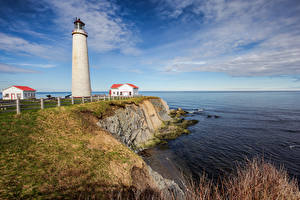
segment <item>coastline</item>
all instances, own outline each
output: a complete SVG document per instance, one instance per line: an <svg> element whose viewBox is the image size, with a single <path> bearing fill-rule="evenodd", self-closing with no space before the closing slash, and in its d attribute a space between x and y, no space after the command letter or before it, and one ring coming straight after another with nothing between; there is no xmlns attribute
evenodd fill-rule
<svg viewBox="0 0 300 200"><path fill-rule="evenodd" d="M83 197L88 198L96 194L98 198L108 197L117 191L122 195L127 195L134 191L140 191L134 195L144 195L144 192L150 190L152 195L161 195L165 197L169 195L177 195L178 199L184 199L187 194L185 189L186 185L180 185L180 181L174 181L164 178L147 166L143 159L134 152L136 145L130 145L135 143L136 136L127 138L128 140L122 140L123 135L118 135L126 126L128 131L143 130L138 134L146 134L151 137L143 137L138 140L144 142L156 135L168 112L168 107L157 98L149 97L141 97L133 99L97 102L58 108L51 108L40 111L24 113L18 116L9 114L1 116L2 129L1 134L2 147L1 158L4 163L1 173L0 186L8 185L11 187L1 190L1 198L10 198L12 194L21 198L38 198L45 197L49 198L70 197L74 198ZM97 123L104 119L109 119L107 123L117 124L117 132L111 133L99 127ZM175 112L175 126L179 122L185 122L177 112L184 114L180 108ZM125 120L126 123L119 123L122 117L135 120L130 122ZM19 182L13 182L11 178L18 177ZM134 127L134 122L139 122L141 126ZM276 178L277 171L274 167L274 177ZM294 187L294 182L286 183ZM300 191L293 190L297 196ZM280 171L284 176L279 176L285 179L284 173ZM27 180L29 174L31 178ZM129 149L129 145L133 150Z"/></svg>

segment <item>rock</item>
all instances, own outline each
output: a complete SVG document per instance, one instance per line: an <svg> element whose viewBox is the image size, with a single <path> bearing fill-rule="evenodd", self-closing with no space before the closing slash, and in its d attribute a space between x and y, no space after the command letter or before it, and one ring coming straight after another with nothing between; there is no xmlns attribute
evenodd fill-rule
<svg viewBox="0 0 300 200"><path fill-rule="evenodd" d="M215 115L214 114L214 118L219 118L221 116Z"/></svg>
<svg viewBox="0 0 300 200"><path fill-rule="evenodd" d="M211 118L212 116L211 115L207 115L207 118Z"/></svg>
<svg viewBox="0 0 300 200"><path fill-rule="evenodd" d="M169 112L169 114L176 114L176 110L175 109L171 109Z"/></svg>
<svg viewBox="0 0 300 200"><path fill-rule="evenodd" d="M171 118L172 118L176 116L176 110L172 109L173 110L170 110L169 114Z"/></svg>
<svg viewBox="0 0 300 200"><path fill-rule="evenodd" d="M188 127L196 124L200 121L196 120L183 120L182 124L180 125L184 128L188 128Z"/></svg>
<svg viewBox="0 0 300 200"><path fill-rule="evenodd" d="M179 117L186 116L187 113L188 115L188 112L181 109L178 109L176 112L176 117Z"/></svg>
<svg viewBox="0 0 300 200"><path fill-rule="evenodd" d="M190 132L187 128L190 126L194 125L199 122L197 121L199 120L187 120L180 118L174 118L168 123L165 122L164 124L165 125L160 128L155 136L160 139L162 140L166 140L175 139L181 135L184 134L189 134Z"/></svg>
<svg viewBox="0 0 300 200"><path fill-rule="evenodd" d="M159 173L156 172L149 166L148 165L149 173L160 190L161 192L162 190L162 195L164 199L169 199L171 198L169 197L174 197L170 199L185 200L185 196L184 193L180 187L172 180L167 179L162 177Z"/></svg>
<svg viewBox="0 0 300 200"><path fill-rule="evenodd" d="M99 126L103 129L109 132L117 138L123 143L132 149L138 151L143 149L150 145L154 145L160 141L155 136L156 130L160 128L165 120L171 120L170 116L168 115L169 111L169 107L165 107L165 103L160 99L150 99L144 101L138 105L132 104L126 105L122 108L116 109L112 115L104 118L100 120L97 124Z"/></svg>
<svg viewBox="0 0 300 200"><path fill-rule="evenodd" d="M188 129L184 129L184 134L190 134L190 131Z"/></svg>
<svg viewBox="0 0 300 200"><path fill-rule="evenodd" d="M173 123L180 123L184 121L184 119L175 117L176 118L172 118L170 122L169 120L169 124L171 123L175 124Z"/></svg>

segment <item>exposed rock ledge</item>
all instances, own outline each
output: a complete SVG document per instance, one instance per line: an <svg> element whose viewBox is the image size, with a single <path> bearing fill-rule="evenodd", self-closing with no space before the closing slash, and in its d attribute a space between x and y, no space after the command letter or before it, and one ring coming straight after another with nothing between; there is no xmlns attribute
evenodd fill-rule
<svg viewBox="0 0 300 200"><path fill-rule="evenodd" d="M145 100L138 105L132 104L128 104L121 108L114 110L114 114L111 115L99 120L100 121L96 124L103 129L109 132L116 137L116 138L129 147L134 150L137 151L141 150L158 142L159 140L157 136L159 130L164 124L164 122L172 120L169 114L169 108L166 102L159 98L151 98ZM148 167L148 171L154 182L158 188L162 191L164 196L176 195L176 199L184 199L184 193L180 188L174 181L167 179L163 178L160 174L152 170L151 167Z"/></svg>
<svg viewBox="0 0 300 200"><path fill-rule="evenodd" d="M141 150L158 142L159 139L156 136L158 129L162 126L164 121L172 120L169 115L169 108L166 102L159 98L154 98L145 100L138 105L132 104L128 104L123 108L118 109L114 111L114 114L105 118L100 120L97 124L99 126L112 134L129 147L134 150L137 151Z"/></svg>

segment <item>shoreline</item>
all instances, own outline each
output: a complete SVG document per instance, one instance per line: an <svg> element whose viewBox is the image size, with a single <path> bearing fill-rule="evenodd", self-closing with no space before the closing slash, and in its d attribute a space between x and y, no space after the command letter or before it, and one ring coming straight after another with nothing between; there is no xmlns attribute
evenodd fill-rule
<svg viewBox="0 0 300 200"><path fill-rule="evenodd" d="M142 158L119 141L121 138L111 136L120 132L110 133L100 128L97 123L105 118L114 117L106 122L110 124L113 120L113 126L120 127L114 130L127 130L131 133L142 130L149 136L143 135L137 140L137 135L128 134L124 141L135 145L148 140L155 136L155 130L161 125L159 120L165 117L165 105L159 100L149 101L150 96L133 99L96 102L66 107L50 108L33 112L27 112L20 115L9 114L1 115L1 159L4 163L1 171L0 182L1 189L0 197L5 199L14 195L21 198L38 198L45 197L49 198L68 197L91 197L96 194L99 198L103 195L110 195L118 190L120 195L128 195L133 189L141 192L133 195L143 195L145 191L150 189L153 195L172 195L161 191L171 191L183 200L184 196L181 189L174 181L165 179L146 165ZM124 116L127 120L123 125L119 122ZM19 177L17 182L13 182L12 177ZM139 122L130 124L130 119ZM141 127L130 126L139 123ZM29 174L30 179L26 178ZM10 187L1 187L6 185Z"/></svg>

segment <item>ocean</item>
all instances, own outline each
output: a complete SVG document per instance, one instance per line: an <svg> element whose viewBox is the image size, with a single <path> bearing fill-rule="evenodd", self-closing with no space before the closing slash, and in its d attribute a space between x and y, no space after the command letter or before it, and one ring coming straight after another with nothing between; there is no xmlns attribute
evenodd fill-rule
<svg viewBox="0 0 300 200"><path fill-rule="evenodd" d="M146 96L157 96L162 98L167 102L171 109L181 108L190 112L187 118L199 120L199 123L189 128L191 132L189 135L183 135L176 139L168 142L168 144L157 146L147 150L142 154L145 160L154 170L158 171L167 178L175 179L181 171L194 175L196 177L200 175L204 172L210 177L215 180L233 171L236 165L244 162L246 158L250 159L254 157L261 157L279 167L282 166L286 169L291 177L296 177L300 181L300 92L140 92ZM37 98L44 97L49 94L55 97L63 97L70 94L70 92L37 92ZM212 116L216 115L220 118L208 118L208 114ZM93 94L105 94L105 92L93 92Z"/></svg>
<svg viewBox="0 0 300 200"><path fill-rule="evenodd" d="M295 177L300 181L300 92L152 92L148 92L147 95L158 96L166 100L172 110L179 107L192 113L187 118L199 120L199 123L189 128L191 132L189 135L184 135L163 145L148 150L143 153L145 161L155 170L160 172L167 178L173 178L178 176L178 171L188 172L195 176L199 176L204 172L211 178L215 180L234 171L236 165L244 163L246 159L257 157L263 158L278 167L283 166L288 172L291 177ZM208 114L212 116L216 115L220 118L208 118Z"/></svg>

